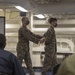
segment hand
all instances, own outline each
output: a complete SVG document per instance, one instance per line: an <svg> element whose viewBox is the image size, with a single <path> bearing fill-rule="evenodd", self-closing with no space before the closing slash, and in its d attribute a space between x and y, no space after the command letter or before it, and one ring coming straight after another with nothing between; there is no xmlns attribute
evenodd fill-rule
<svg viewBox="0 0 75 75"><path fill-rule="evenodd" d="M44 37L42 38L41 38L39 42L42 43L46 42L45 41L45 37Z"/></svg>

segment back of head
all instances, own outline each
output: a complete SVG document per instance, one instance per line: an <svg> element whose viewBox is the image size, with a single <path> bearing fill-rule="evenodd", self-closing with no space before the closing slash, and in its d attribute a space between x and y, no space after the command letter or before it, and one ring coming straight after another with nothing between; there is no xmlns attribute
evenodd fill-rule
<svg viewBox="0 0 75 75"><path fill-rule="evenodd" d="M0 48L4 49L6 44L6 39L5 35L0 33Z"/></svg>
<svg viewBox="0 0 75 75"><path fill-rule="evenodd" d="M55 18L50 18L49 17L48 22L51 23L55 21L57 21L57 19Z"/></svg>

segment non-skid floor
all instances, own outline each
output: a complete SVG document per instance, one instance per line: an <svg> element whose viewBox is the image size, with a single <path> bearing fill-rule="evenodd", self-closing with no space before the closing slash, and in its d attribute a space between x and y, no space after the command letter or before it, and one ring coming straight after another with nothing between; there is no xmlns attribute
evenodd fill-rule
<svg viewBox="0 0 75 75"><path fill-rule="evenodd" d="M39 69L37 69L34 71L35 75L41 75L41 70ZM28 71L26 70L28 69L23 70L25 71L26 75L29 75ZM52 75L52 73L51 72L47 72L46 75Z"/></svg>
<svg viewBox="0 0 75 75"><path fill-rule="evenodd" d="M41 75L41 72L35 72L35 75ZM48 73L45 75L52 75L52 73ZM26 75L29 75L29 73L26 73Z"/></svg>

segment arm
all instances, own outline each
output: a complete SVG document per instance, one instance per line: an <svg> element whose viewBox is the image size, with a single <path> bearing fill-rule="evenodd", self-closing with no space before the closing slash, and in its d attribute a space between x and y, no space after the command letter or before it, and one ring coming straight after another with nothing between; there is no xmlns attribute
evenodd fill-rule
<svg viewBox="0 0 75 75"><path fill-rule="evenodd" d="M45 45L51 44L49 43L51 42L54 31L54 30L51 26L51 29L50 27L44 35L45 39Z"/></svg>
<svg viewBox="0 0 75 75"><path fill-rule="evenodd" d="M23 28L22 31L23 34L25 38L26 38L30 41L34 42L35 43L39 43L40 39L35 36L30 30ZM33 34L33 35L32 36L32 34Z"/></svg>
<svg viewBox="0 0 75 75"><path fill-rule="evenodd" d="M39 39L40 39L44 36L37 35L39 34L35 34L31 32L30 33L30 34Z"/></svg>

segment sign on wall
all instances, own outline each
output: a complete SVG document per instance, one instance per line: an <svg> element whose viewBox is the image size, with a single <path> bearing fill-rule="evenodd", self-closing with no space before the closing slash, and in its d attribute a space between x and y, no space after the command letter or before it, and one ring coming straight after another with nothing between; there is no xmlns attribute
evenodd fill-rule
<svg viewBox="0 0 75 75"><path fill-rule="evenodd" d="M5 17L0 17L0 33L5 34Z"/></svg>

